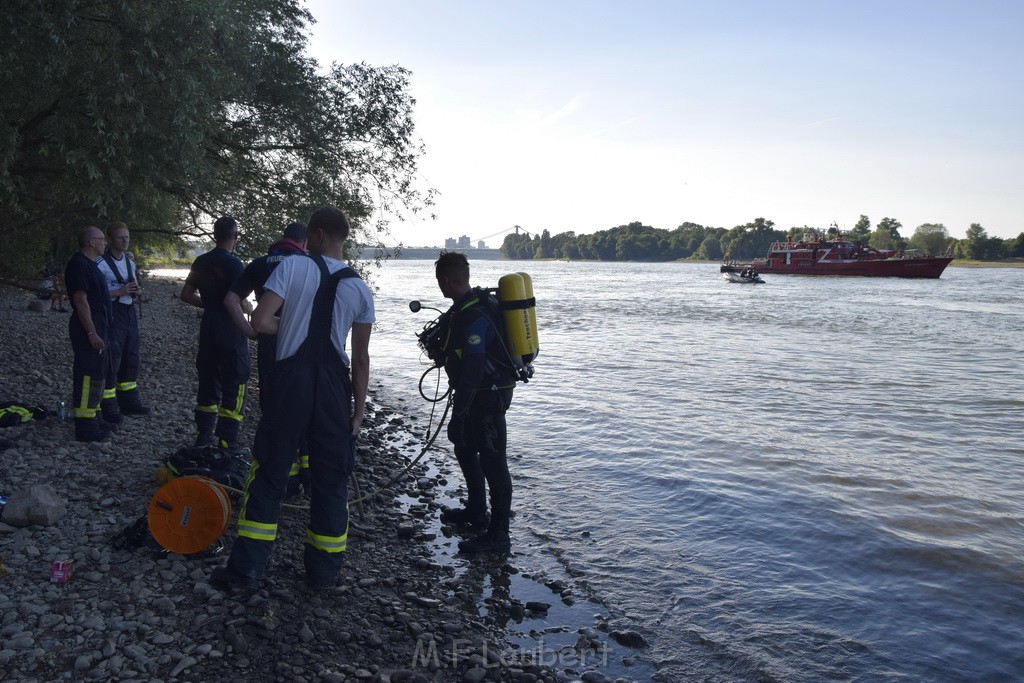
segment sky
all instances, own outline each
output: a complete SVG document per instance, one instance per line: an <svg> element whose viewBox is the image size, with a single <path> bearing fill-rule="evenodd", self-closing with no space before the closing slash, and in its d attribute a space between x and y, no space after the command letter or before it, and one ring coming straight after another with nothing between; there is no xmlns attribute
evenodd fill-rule
<svg viewBox="0 0 1024 683"><path fill-rule="evenodd" d="M954 0L726 0L690 1L520 0L514 3L479 0L307 0L314 19L308 53L323 64L364 62L378 66L397 64L410 70L417 134L427 149L419 164L423 185L438 190L433 220L425 216L392 225L393 235L407 246L440 246L445 238L466 235L496 248L509 230L591 233L636 221L669 231L686 222L728 229L764 217L782 229L799 226L851 228L865 214L874 226L885 216L899 220L906 238L922 223L941 223L958 239L972 223L980 223L992 237L1015 238L1024 228L1024 1Z"/></svg>

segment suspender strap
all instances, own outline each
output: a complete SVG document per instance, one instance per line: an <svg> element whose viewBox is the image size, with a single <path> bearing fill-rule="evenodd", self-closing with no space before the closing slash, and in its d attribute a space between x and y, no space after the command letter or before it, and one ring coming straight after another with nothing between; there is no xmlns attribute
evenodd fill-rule
<svg viewBox="0 0 1024 683"><path fill-rule="evenodd" d="M121 275L109 250L102 255L102 257L114 275L118 283L119 284L123 285L127 282L132 282L135 280L134 273L131 267L131 263L126 254L122 257L125 258L126 268L128 275L127 280Z"/></svg>
<svg viewBox="0 0 1024 683"><path fill-rule="evenodd" d="M333 310L337 287L340 280L359 276L353 269L347 266L331 275L324 259L321 255L310 256L318 266L321 276L320 284L315 295L304 345L308 347L305 351L321 362L336 354L331 341L331 330L333 319Z"/></svg>

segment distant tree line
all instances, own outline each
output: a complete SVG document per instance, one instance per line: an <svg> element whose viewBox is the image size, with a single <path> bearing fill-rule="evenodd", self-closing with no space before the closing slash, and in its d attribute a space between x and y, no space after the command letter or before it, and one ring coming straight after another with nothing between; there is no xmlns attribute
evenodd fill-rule
<svg viewBox="0 0 1024 683"><path fill-rule="evenodd" d="M522 260L559 258L610 261L649 261L747 259L765 256L771 244L792 237L795 241L810 233L833 238L840 231L834 226L824 230L807 226L792 227L787 230L775 229L773 221L759 217L749 223L728 229L711 227L687 222L672 230L659 229L636 222L580 236L572 231L551 235L548 229L533 235L519 232L507 235L500 248L504 258ZM1011 239L991 238L980 224L971 224L964 239L951 238L948 229L941 223L926 223L918 226L909 238L901 237L902 224L894 218L884 217L872 228L868 217L862 214L853 229L842 234L850 241L865 243L881 250L916 250L923 254L939 256L951 251L955 258L977 260L998 260L1024 257L1024 232Z"/></svg>

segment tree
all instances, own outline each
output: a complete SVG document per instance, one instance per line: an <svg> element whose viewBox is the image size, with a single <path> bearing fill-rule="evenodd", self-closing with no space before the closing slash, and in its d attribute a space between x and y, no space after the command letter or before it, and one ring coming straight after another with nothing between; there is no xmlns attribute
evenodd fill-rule
<svg viewBox="0 0 1024 683"><path fill-rule="evenodd" d="M899 231L902 226L900 222L895 219L886 217L881 220L878 224L875 231L870 234L869 241L870 245L881 250L897 250L904 249L906 245L905 241L900 235Z"/></svg>
<svg viewBox="0 0 1024 683"><path fill-rule="evenodd" d="M388 218L429 207L433 193L418 189L416 175L421 146L414 134L408 72L400 67L334 66L326 70L305 55L307 26L312 18L299 0L246 0L240 4L210 0L169 0L163 3L83 0L8 0L0 9L0 92L0 233L3 245L68 241L76 227L121 218L132 226L133 242L209 233L213 215L230 214L238 218L245 236L240 248L243 253L261 251L289 219L306 217L319 204L334 203L347 211L358 227L386 231Z"/></svg>
<svg viewBox="0 0 1024 683"><path fill-rule="evenodd" d="M764 256L773 242L785 239L785 232L773 230L774 222L760 217L750 223L735 227L726 234L721 240L722 249L727 258L736 259L747 259Z"/></svg>
<svg viewBox="0 0 1024 683"><path fill-rule="evenodd" d="M580 252L576 243L577 237L574 231L566 231L568 232L558 234L552 237L553 251L555 257L574 259L580 258Z"/></svg>
<svg viewBox="0 0 1024 683"><path fill-rule="evenodd" d="M1009 244L1007 247L1007 256L1011 258L1020 258L1024 257L1024 232L1022 232L1015 238L1008 240Z"/></svg>
<svg viewBox="0 0 1024 683"><path fill-rule="evenodd" d="M1004 240L998 237L989 237L985 246L985 254L984 258L987 260L1002 260L1006 258L1009 252L1009 244L1010 240Z"/></svg>
<svg viewBox="0 0 1024 683"><path fill-rule="evenodd" d="M972 223L966 232L965 240L961 241L961 246L963 250L964 258L980 260L986 258L986 249L988 241L987 231L978 223Z"/></svg>
<svg viewBox="0 0 1024 683"><path fill-rule="evenodd" d="M944 254L949 244L949 234L947 228L941 223L933 224L927 223L921 225L916 228L914 233L909 240L909 244L921 250L925 253L930 255L937 256Z"/></svg>
<svg viewBox="0 0 1024 683"><path fill-rule="evenodd" d="M708 229L697 223L685 222L669 234L669 247L671 255L675 260L690 257L706 236Z"/></svg>
<svg viewBox="0 0 1024 683"><path fill-rule="evenodd" d="M714 234L709 234L703 241L692 256L693 259L702 260L720 260L724 253L721 246L721 238Z"/></svg>
<svg viewBox="0 0 1024 683"><path fill-rule="evenodd" d="M550 233L548 229L543 229L540 239L540 245L535 256L535 258L547 259L555 257L554 246Z"/></svg>
<svg viewBox="0 0 1024 683"><path fill-rule="evenodd" d="M535 255L532 241L529 235L525 233L510 233L505 236L502 244L500 250L504 258L512 260L524 260L533 259Z"/></svg>
<svg viewBox="0 0 1024 683"><path fill-rule="evenodd" d="M868 240L871 232L870 221L867 215L860 215L859 219L847 236L849 240L863 242Z"/></svg>
<svg viewBox="0 0 1024 683"><path fill-rule="evenodd" d="M601 231L591 235L591 247L594 257L602 261L615 261L617 241L614 235L609 231Z"/></svg>

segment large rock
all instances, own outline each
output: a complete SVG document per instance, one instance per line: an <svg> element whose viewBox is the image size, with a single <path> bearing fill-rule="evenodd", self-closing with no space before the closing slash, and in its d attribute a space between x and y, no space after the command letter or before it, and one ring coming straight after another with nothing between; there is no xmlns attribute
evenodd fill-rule
<svg viewBox="0 0 1024 683"><path fill-rule="evenodd" d="M51 526L55 524L63 514L66 508L66 501L59 496L50 485L46 484L32 485L27 491L16 492L10 495L7 504L3 509L2 516L3 523L17 527L24 527L32 525Z"/></svg>

